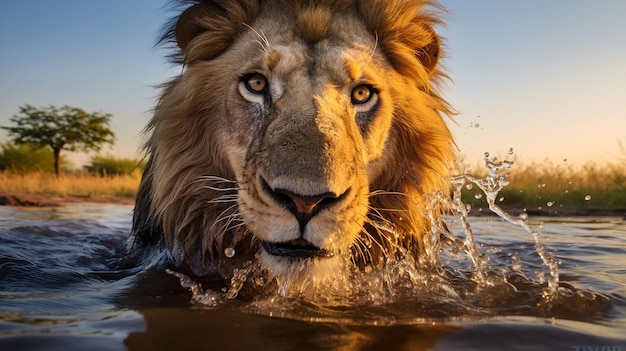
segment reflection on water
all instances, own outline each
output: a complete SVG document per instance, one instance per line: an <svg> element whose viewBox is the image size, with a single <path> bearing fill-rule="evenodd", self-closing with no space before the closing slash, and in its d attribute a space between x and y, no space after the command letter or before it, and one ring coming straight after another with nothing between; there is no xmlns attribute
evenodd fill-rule
<svg viewBox="0 0 626 351"><path fill-rule="evenodd" d="M543 349L572 350L577 346L626 347L624 332L626 328L626 224L622 218L601 217L551 218L529 218L528 226L540 229L541 243L558 264L558 285L555 299L545 299L551 275L537 249L535 240L524 228L497 217L469 217L475 249L481 260L478 264L468 254L467 229L462 217L447 217L448 229L456 238L439 257L439 269L432 271L421 271L413 265L391 262L382 271L352 272L354 293L349 299L304 300L290 294L278 295L276 283L263 281L261 271L253 265L242 270L242 285L235 288L228 282L202 282L195 295L208 294L216 299L212 306L206 306L163 269L148 269L124 260L132 210L130 206L91 204L74 204L59 208L22 208L0 207L0 349L131 350L162 349L245 349L256 348L277 350L308 349L370 350L391 349L425 350L474 349ZM261 295L250 294L261 286Z"/></svg>

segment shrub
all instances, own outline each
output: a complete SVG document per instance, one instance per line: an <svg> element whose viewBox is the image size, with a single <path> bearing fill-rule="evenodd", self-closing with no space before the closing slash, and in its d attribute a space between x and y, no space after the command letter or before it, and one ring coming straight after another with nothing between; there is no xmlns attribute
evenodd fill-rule
<svg viewBox="0 0 626 351"><path fill-rule="evenodd" d="M9 171L20 174L23 174L31 172L54 172L54 160L52 151L46 148L36 147L24 144L25 145L15 145L11 143L7 143L3 144L0 144L0 171Z"/></svg>
<svg viewBox="0 0 626 351"><path fill-rule="evenodd" d="M95 156L91 158L91 164L84 168L93 173L98 174L101 176L112 175L130 175L134 173L140 173L145 167L145 162L134 159L126 158L118 158L110 156Z"/></svg>

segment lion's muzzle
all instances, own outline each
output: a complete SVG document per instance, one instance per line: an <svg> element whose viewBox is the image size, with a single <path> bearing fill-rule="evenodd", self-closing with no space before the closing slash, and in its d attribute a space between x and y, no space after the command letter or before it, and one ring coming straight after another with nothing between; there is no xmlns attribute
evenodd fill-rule
<svg viewBox="0 0 626 351"><path fill-rule="evenodd" d="M263 178L261 181L263 191L265 192L278 203L294 215L300 225L300 232L304 234L304 229L307 224L317 213L342 201L350 192L350 188L341 194L336 194L332 192L327 192L317 195L300 195L290 190L281 188L272 189Z"/></svg>
<svg viewBox="0 0 626 351"><path fill-rule="evenodd" d="M318 195L301 195L289 190L281 188L277 188L273 189L264 179L261 179L261 190L271 197L274 201L294 215L297 220L300 227L300 233L304 234L306 226L312 218L322 211L332 207L341 202L350 193L350 188L340 194L336 194L332 192L325 192ZM332 252L318 247L302 238L285 242L272 242L264 241L262 244L263 249L271 255L298 258L312 258L329 257L334 256Z"/></svg>

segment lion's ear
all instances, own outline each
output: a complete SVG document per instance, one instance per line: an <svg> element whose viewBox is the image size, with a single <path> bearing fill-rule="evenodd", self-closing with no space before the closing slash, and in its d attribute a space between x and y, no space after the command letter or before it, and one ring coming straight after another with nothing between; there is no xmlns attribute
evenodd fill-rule
<svg viewBox="0 0 626 351"><path fill-rule="evenodd" d="M208 2L191 6L180 15L173 31L177 44L183 52L185 62L189 63L198 60L210 60L224 52L232 43L245 26L245 23L250 23L258 15L258 1L234 1L230 2L220 1L206 1Z"/></svg>
<svg viewBox="0 0 626 351"><path fill-rule="evenodd" d="M428 73L429 74L435 73L437 63L438 63L440 51L440 39L432 27L428 26L426 29L429 33L431 38L430 43L418 51L418 57L420 61Z"/></svg>
<svg viewBox="0 0 626 351"><path fill-rule="evenodd" d="M176 23L175 30L175 36L177 44L184 53L190 41L206 30L200 23L200 18L211 15L211 8L208 6L200 4L196 4L185 10L179 17Z"/></svg>

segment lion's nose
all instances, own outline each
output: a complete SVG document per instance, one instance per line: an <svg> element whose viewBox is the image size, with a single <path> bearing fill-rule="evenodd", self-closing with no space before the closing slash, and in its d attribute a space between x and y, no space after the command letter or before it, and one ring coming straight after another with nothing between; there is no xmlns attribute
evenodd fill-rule
<svg viewBox="0 0 626 351"><path fill-rule="evenodd" d="M291 212L295 216L299 223L301 232L303 232L306 225L317 213L326 208L330 207L339 202L344 198L349 191L349 189L342 194L337 194L330 192L323 193L318 195L308 196L300 195L289 190L280 188L273 189L263 181L263 188L274 200Z"/></svg>

